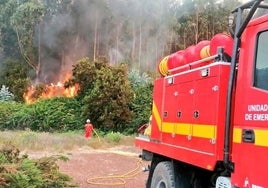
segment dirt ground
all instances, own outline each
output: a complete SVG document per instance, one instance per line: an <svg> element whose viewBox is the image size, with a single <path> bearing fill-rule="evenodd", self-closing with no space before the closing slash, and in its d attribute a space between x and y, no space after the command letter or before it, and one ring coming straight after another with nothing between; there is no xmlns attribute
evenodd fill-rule
<svg viewBox="0 0 268 188"><path fill-rule="evenodd" d="M78 183L80 188L106 188L110 187L123 188L140 188L145 187L146 179L148 175L148 172L142 172L142 167L146 166L150 163L139 160L141 159L138 156L141 151L135 147L129 146L122 146L118 147L102 150L98 150L89 148L83 148L77 149L66 154L69 160L65 162L60 160L58 163L61 172L70 175L76 183Z"/></svg>

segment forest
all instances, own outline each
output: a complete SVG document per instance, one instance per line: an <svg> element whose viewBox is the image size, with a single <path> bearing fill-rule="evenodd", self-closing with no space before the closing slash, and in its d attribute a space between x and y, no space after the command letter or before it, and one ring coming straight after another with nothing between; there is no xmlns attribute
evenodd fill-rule
<svg viewBox="0 0 268 188"><path fill-rule="evenodd" d="M0 129L29 129L37 131L64 131L81 129L86 119L90 118L96 127L104 132L111 131L118 131L130 134L135 132L139 126L147 122L150 115L153 81L158 75L157 67L160 60L167 55L195 44L203 40L210 40L216 33L229 33L228 19L231 11L242 3L237 0L1 0L0 11Z"/></svg>

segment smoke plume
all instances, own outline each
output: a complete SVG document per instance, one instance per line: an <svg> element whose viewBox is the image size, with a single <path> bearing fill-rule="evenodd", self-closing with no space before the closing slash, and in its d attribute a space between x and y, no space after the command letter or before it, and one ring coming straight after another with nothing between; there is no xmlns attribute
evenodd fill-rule
<svg viewBox="0 0 268 188"><path fill-rule="evenodd" d="M148 70L155 70L157 60L163 55L165 49L166 41L169 40L168 31L168 18L169 1L161 0L156 1L152 0L148 1L138 0L72 0L68 5L65 11L53 15L45 16L40 25L40 33L38 33L40 41L40 53L41 71L38 80L46 83L55 82L63 79L64 74L71 71L73 65L81 58L87 56L92 59L98 56L107 56L111 64L115 65L122 61L129 62L131 67Z"/></svg>

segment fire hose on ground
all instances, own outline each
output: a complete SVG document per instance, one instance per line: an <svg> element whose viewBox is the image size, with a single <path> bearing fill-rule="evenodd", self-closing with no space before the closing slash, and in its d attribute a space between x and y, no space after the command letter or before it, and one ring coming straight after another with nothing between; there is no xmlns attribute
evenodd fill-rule
<svg viewBox="0 0 268 188"><path fill-rule="evenodd" d="M138 159L133 157L127 156L128 157L136 160L136 167L132 170L120 175L114 175L100 176L87 179L87 182L88 184L97 185L113 186L117 185L125 185L126 183L126 179L130 179L138 175L141 171L140 168L141 170L142 159L138 158ZM85 137L87 138L91 138L92 131L94 132L97 137L99 142L101 142L100 138L97 132L94 128L89 119L88 118L87 122L84 127L85 127Z"/></svg>
<svg viewBox="0 0 268 188"><path fill-rule="evenodd" d="M138 175L141 171L142 159L136 159L135 157L136 161L136 166L134 169L127 172L123 174L119 175L115 175L99 176L87 179L87 183L94 185L101 185L110 186L121 185L125 185L126 183L126 179L130 179ZM133 159L135 158L133 157L129 157Z"/></svg>

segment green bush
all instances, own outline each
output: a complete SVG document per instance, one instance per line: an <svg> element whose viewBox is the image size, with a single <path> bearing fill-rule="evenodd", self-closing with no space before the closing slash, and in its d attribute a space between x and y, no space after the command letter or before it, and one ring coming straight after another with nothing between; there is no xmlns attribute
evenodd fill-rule
<svg viewBox="0 0 268 188"><path fill-rule="evenodd" d="M3 62L3 65L0 70L0 85L4 85L8 87L10 91L14 94L14 97L15 101L23 101L23 95L29 85L30 82L28 76L29 67L23 61L11 59L8 59Z"/></svg>
<svg viewBox="0 0 268 188"><path fill-rule="evenodd" d="M134 90L135 94L135 98L132 104L131 105L131 109L134 115L133 116L132 120L128 123L126 128L124 132L127 134L131 134L136 133L138 128L145 123L147 123L151 114L152 106L152 84L149 84L141 86L135 88Z"/></svg>
<svg viewBox="0 0 268 188"><path fill-rule="evenodd" d="M74 98L54 98L52 99L48 99L40 100L32 104L28 105L19 105L17 109L12 112L9 111L8 115L5 117L5 121L1 121L3 122L1 129L20 129L18 130L30 129L34 131L46 131L50 132L59 131L59 132L71 130L82 129L85 121L81 115L81 104ZM0 112L1 114L1 107ZM5 107L8 108L8 106Z"/></svg>
<svg viewBox="0 0 268 188"><path fill-rule="evenodd" d="M34 119L32 110L29 106L22 104L16 106L16 110L15 108L12 113L10 113L8 117L7 117L5 121L1 126L2 131L4 129L12 130L17 129L19 130L30 129L30 123L32 123L37 120Z"/></svg>
<svg viewBox="0 0 268 188"><path fill-rule="evenodd" d="M132 113L129 107L134 98L134 94L131 88L129 80L127 78L127 68L123 65L116 67L109 66L108 61L103 58L98 59L95 61L91 61L87 58L86 58L79 61L75 66L73 70L73 75L72 79L67 84L79 84L80 86L79 98L81 99L83 106L83 115L91 120L96 128L106 132L111 131L124 131L126 124L132 119Z"/></svg>
<svg viewBox="0 0 268 188"><path fill-rule="evenodd" d="M60 159L65 160L67 159L62 156L43 157L35 160L29 159L27 155L20 156L20 151L11 145L8 144L1 148L0 153L0 187L15 188L38 188L59 187L57 188L66 187L71 187L77 186L70 180L73 180L69 176L60 172L56 162Z"/></svg>
<svg viewBox="0 0 268 188"><path fill-rule="evenodd" d="M108 142L117 143L121 140L122 136L119 132L109 132L105 137L107 138Z"/></svg>
<svg viewBox="0 0 268 188"><path fill-rule="evenodd" d="M132 134L137 132L137 130L142 124L147 123L151 114L152 104L152 91L153 89L152 78L150 77L145 73L141 74L138 71L134 70L129 73L128 78L131 82L131 85L135 95L134 101L131 103L130 108L133 113L133 117L132 119L127 125L124 131L125 134Z"/></svg>
<svg viewBox="0 0 268 188"><path fill-rule="evenodd" d="M0 129L8 128L7 129L9 128L6 126L8 121L10 121L10 116L11 118L12 114L19 110L23 105L18 103L12 102L8 101L10 102L4 101L0 101Z"/></svg>
<svg viewBox="0 0 268 188"><path fill-rule="evenodd" d="M44 99L38 100L34 103L28 105L12 102L1 102L0 109L0 129L21 130L29 129L35 131L60 132L76 130L81 130L87 118L90 118L93 123L95 128L105 133L113 131L128 134L132 134L136 132L139 126L147 122L151 114L152 100L152 81L150 77L144 73L140 75L136 70L127 75L125 66L111 67L103 59L95 62L91 62L87 59L83 59L79 65L75 69L75 75L69 83L71 85L77 83L82 87L85 93L81 93L75 98L60 98ZM88 77L87 72L79 69L84 68L89 69L94 77L94 79L84 81L80 80ZM96 68L95 71L90 69Z"/></svg>

